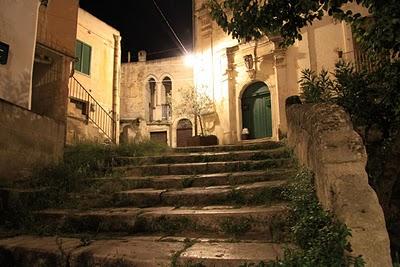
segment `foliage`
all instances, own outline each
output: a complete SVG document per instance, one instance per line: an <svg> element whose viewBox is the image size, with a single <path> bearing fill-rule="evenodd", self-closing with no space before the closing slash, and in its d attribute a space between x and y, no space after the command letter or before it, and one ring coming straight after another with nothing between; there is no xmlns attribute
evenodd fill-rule
<svg viewBox="0 0 400 267"><path fill-rule="evenodd" d="M298 248L287 248L283 259L267 264L266 266L274 267L283 266L344 266L364 266L361 256L356 258L349 256L348 253L351 252L350 244L347 240L351 233L347 226L340 222L330 213L324 210L319 203L315 193L313 175L307 171L301 171L294 179L284 194L290 202L291 213L289 219L290 229L292 241Z"/></svg>
<svg viewBox="0 0 400 267"><path fill-rule="evenodd" d="M67 192L77 191L82 185L82 179L104 176L108 176L112 174L113 158L116 156L142 156L163 153L167 151L167 146L163 144L150 141L134 144L124 144L116 146L93 143L81 143L66 147L63 161L58 164L42 169L38 169L34 174L31 180L33 186L47 186L61 188Z"/></svg>
<svg viewBox="0 0 400 267"><path fill-rule="evenodd" d="M215 103L207 93L195 88L188 90L182 90L181 95L182 98L180 102L173 105L174 111L175 116L179 117L184 116L190 116L195 118L199 120L201 132L203 136L207 134L207 129L204 127L203 118L206 115L215 113ZM197 131L195 134L198 135Z"/></svg>
<svg viewBox="0 0 400 267"><path fill-rule="evenodd" d="M328 71L322 70L320 74L316 74L312 71L308 69L302 70L302 75L299 83L302 90L302 96L307 103L324 102L328 102L333 97L334 93L334 87L335 85L331 79L330 79Z"/></svg>
<svg viewBox="0 0 400 267"><path fill-rule="evenodd" d="M300 85L306 102L328 102L335 103L345 108L349 113L355 126L365 126L367 131L373 126L377 127L383 132L383 137L387 140L392 139L397 132L400 125L400 90L400 61L396 61L392 63L385 64L371 72L363 71L356 72L351 64L342 62L337 63L335 71L331 74L335 77L330 79L327 72L323 71L318 75L309 70L303 70Z"/></svg>
<svg viewBox="0 0 400 267"><path fill-rule="evenodd" d="M400 51L400 2L397 0L388 0L383 2L376 0L340 0L336 1L328 0L293 0L289 1L275 0L264 1L244 0L208 0L207 5L214 20L227 32L237 39L246 40L257 39L265 35L271 37L279 35L283 38L282 45L287 46L292 45L297 40L302 40L301 29L317 20L321 20L325 13L339 20L348 22L352 26L356 39L365 49L380 53L391 51L398 55ZM369 10L370 16L364 16L359 13L354 13L347 8L346 4L355 2Z"/></svg>
<svg viewBox="0 0 400 267"><path fill-rule="evenodd" d="M17 228L29 228L34 226L34 218L32 211L36 209L41 209L51 207L65 207L82 208L85 204L83 199L77 200L70 197L73 193L92 190L91 185L87 183L86 179L103 176L109 176L114 175L112 169L114 156L142 156L163 153L167 151L167 146L159 143L149 142L144 143L114 146L92 143L83 143L67 147L65 150L63 161L58 164L44 168L39 168L35 171L30 180L17 185L18 187L35 188L43 189L43 192L35 195L34 199L27 201L21 201L12 209L5 211L6 213L1 216L0 224ZM92 193L104 193L108 191L111 195L116 190L121 189L121 180L105 189L98 188ZM106 196L102 195L97 201L107 201ZM40 229L33 229L36 231L42 230Z"/></svg>
<svg viewBox="0 0 400 267"><path fill-rule="evenodd" d="M400 152L398 148L400 137L400 61L395 61L380 65L374 70L370 71L365 70L355 71L352 65L343 62L339 62L328 83L321 82L321 74L318 75L308 70L304 71L300 82L306 102L325 102L334 103L344 107L350 115L355 128L362 136L367 149L368 158L367 169L370 183L377 193L385 214L390 234L397 234L392 229L390 218L397 217L398 209L396 200L392 199L399 184L400 170L394 167L400 159ZM392 237L392 249L397 250Z"/></svg>

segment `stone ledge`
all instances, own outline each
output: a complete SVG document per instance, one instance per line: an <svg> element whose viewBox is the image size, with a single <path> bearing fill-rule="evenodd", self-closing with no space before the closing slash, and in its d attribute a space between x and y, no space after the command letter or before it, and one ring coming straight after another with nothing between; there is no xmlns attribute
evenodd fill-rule
<svg viewBox="0 0 400 267"><path fill-rule="evenodd" d="M340 106L329 104L299 104L298 100L292 97L287 100L286 112L288 127L288 146L293 148L301 164L312 170L315 174L315 180L317 195L324 208L330 210L344 223L352 230L352 236L349 240L355 256L362 255L368 266L391 266L390 245L383 212L375 193L368 183L368 176L365 170L367 155L361 138L354 130L349 116Z"/></svg>

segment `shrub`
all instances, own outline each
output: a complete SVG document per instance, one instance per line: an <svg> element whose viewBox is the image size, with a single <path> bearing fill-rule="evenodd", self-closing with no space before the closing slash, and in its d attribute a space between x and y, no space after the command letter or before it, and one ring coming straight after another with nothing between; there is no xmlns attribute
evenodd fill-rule
<svg viewBox="0 0 400 267"><path fill-rule="evenodd" d="M350 243L346 240L352 234L345 224L338 221L331 213L324 210L319 203L315 193L313 175L307 171L303 171L298 174L283 195L290 201L291 213L289 219L291 240L297 248L286 248L283 259L268 264L267 266L273 267L282 266L343 266L365 266L361 256L355 258L348 255L351 250Z"/></svg>

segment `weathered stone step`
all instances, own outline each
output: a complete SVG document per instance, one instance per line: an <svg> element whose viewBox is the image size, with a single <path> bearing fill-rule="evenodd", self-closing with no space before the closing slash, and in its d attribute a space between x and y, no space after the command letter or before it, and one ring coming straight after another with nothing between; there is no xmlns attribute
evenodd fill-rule
<svg viewBox="0 0 400 267"><path fill-rule="evenodd" d="M48 193L49 187L43 188L33 188L29 189L19 188L0 188L0 211L3 209L15 209L16 207L27 206L28 204L32 207L39 206L47 203L40 203L40 200L43 200Z"/></svg>
<svg viewBox="0 0 400 267"><path fill-rule="evenodd" d="M232 145L227 145L205 146L187 147L183 147L175 148L174 151L178 153L186 153L207 152L216 152L231 151L250 150L254 150L271 149L278 148L283 146L285 145L281 142L269 141L262 141L264 142L247 143Z"/></svg>
<svg viewBox="0 0 400 267"><path fill-rule="evenodd" d="M132 166L116 167L113 169L125 176L138 176L171 175L180 175L220 173L231 172L238 172L271 168L287 168L293 166L293 159L289 158L279 158L277 159L256 160L240 161L217 162L195 163L167 164L144 165L140 166Z"/></svg>
<svg viewBox="0 0 400 267"><path fill-rule="evenodd" d="M238 151L216 152L204 152L194 153L174 154L158 156L140 157L118 157L114 158L114 162L115 166L132 165L140 165L163 164L186 163L211 162L237 161L254 160L277 158L287 158L291 156L290 151L284 147L274 148L276 149L264 150L252 150Z"/></svg>
<svg viewBox="0 0 400 267"><path fill-rule="evenodd" d="M219 204L263 204L281 200L282 198L282 189L286 186L286 181L277 180L279 181L269 181L246 184L238 186L222 186L200 187L194 187L182 189L157 189L149 188L124 191L115 194L116 205L121 206L134 206L139 207L162 206L186 206L190 205L195 206Z"/></svg>
<svg viewBox="0 0 400 267"><path fill-rule="evenodd" d="M177 188L200 187L227 185L236 185L255 182L279 180L285 180L295 175L297 171L294 169L273 169L269 170L254 171L240 172L218 173L209 174L189 175L171 175L148 177L131 177L115 178L111 177L88 179L87 183L91 185L102 186L112 186L116 185L121 186L127 190L141 188L153 188L158 189Z"/></svg>
<svg viewBox="0 0 400 267"><path fill-rule="evenodd" d="M201 208L193 207L187 207L177 208L171 207L149 208L142 209L136 208L124 208L100 209L87 211L67 210L50 210L40 211L36 213L36 220L39 225L45 226L48 231L52 228L57 227L57 230L66 233L73 233L94 232L97 234L102 232L141 233L159 233L171 235L178 234L184 234L187 236L194 237L211 235L213 237L229 237L252 238L277 242L283 239L285 232L284 233L285 220L288 210L286 204L276 204L269 206L243 207L239 208L230 206L210 206Z"/></svg>
<svg viewBox="0 0 400 267"><path fill-rule="evenodd" d="M279 244L255 242L242 242L234 243L224 240L178 239L173 239L166 237L127 237L118 239L96 240L86 243L78 238L46 237L29 236L19 236L0 240L0 266L18 266L22 267L41 266L68 266L72 267L89 266L144 266L148 267L163 266L193 266L200 263L204 266L247 266L246 264L272 261L283 256L283 246Z"/></svg>

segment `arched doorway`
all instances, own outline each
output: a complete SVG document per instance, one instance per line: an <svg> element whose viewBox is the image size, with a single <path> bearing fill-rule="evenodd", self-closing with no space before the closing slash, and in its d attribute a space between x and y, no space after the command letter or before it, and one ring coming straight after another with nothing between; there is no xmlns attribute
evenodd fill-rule
<svg viewBox="0 0 400 267"><path fill-rule="evenodd" d="M188 141L192 136L192 124L190 120L186 119L182 119L178 122L177 129L177 147L183 147L188 146Z"/></svg>
<svg viewBox="0 0 400 267"><path fill-rule="evenodd" d="M242 114L243 122L242 127L249 129L249 138L254 139L266 137L272 137L272 123L271 104L271 100L270 93L266 84L262 82L257 82L248 86L245 90L242 97Z"/></svg>

